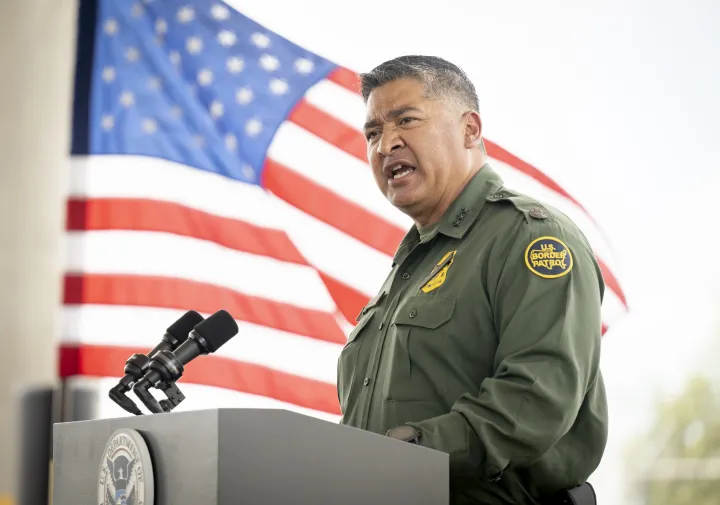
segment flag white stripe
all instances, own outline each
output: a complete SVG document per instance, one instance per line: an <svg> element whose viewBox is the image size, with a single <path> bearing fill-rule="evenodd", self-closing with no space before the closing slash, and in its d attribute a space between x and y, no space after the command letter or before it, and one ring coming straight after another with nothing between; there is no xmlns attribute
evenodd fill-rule
<svg viewBox="0 0 720 505"><path fill-rule="evenodd" d="M140 156L98 155L97 156L72 156L70 196L76 198L133 198L158 200L176 203L222 217L237 219L257 226L282 229L282 213L275 208L275 202L263 188L163 159Z"/></svg>
<svg viewBox="0 0 720 505"><path fill-rule="evenodd" d="M322 341L305 336L281 331L242 321L236 321L239 329L237 335L212 355L263 366L288 373L332 384L336 384L336 365L342 345ZM174 309L112 305L87 304L83 305L67 305L63 307L61 341L68 343L85 343L97 345L137 347L151 349L159 342L166 328L186 312ZM205 318L211 314L201 313Z"/></svg>
<svg viewBox="0 0 720 505"><path fill-rule="evenodd" d="M366 120L366 112L361 96L329 80L322 80L308 90L305 96L307 102L351 127L360 131Z"/></svg>
<svg viewBox="0 0 720 505"><path fill-rule="evenodd" d="M332 313L337 309L316 270L306 266L279 261L268 257L237 251L206 241L165 233L116 230L95 230L79 232L69 232L67 238L69 250L66 269L71 272L167 276L218 285L249 295L257 296L306 308L315 309Z"/></svg>
<svg viewBox="0 0 720 505"><path fill-rule="evenodd" d="M282 209L287 234L304 257L314 266L348 286L356 289L370 298L376 294L390 271L392 264L392 257L366 245L358 240L278 199L277 208Z"/></svg>
<svg viewBox="0 0 720 505"><path fill-rule="evenodd" d="M290 122L286 122L278 129L269 151L269 157L350 201L403 229L409 228L412 224L412 220L392 205L382 194L376 184L371 171L367 165L351 155Z"/></svg>

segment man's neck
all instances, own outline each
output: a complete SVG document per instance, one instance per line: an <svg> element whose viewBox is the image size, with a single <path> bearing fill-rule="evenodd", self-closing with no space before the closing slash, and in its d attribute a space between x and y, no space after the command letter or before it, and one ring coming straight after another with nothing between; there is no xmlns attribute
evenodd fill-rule
<svg viewBox="0 0 720 505"><path fill-rule="evenodd" d="M424 216L414 219L417 229L429 229L440 221L455 200L467 185L472 178L480 169L485 164L485 160L481 163L476 165L469 171L464 179L458 184L452 188L448 188L436 205L426 217Z"/></svg>

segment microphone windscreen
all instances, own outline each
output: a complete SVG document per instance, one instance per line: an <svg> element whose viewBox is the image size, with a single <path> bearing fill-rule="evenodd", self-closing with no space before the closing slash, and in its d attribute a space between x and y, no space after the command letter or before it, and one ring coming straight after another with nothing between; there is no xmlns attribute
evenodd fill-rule
<svg viewBox="0 0 720 505"><path fill-rule="evenodd" d="M221 309L206 319L195 326L194 330L202 336L207 343L209 352L214 352L218 349L234 336L236 335L239 329L233 317L226 311Z"/></svg>
<svg viewBox="0 0 720 505"><path fill-rule="evenodd" d="M199 313L191 309L182 316L170 326L167 328L166 332L181 342L186 340L190 331L204 319Z"/></svg>

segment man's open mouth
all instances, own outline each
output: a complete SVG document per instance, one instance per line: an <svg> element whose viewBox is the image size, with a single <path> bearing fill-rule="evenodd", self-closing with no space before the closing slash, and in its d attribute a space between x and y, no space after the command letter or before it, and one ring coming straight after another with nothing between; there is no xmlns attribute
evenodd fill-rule
<svg viewBox="0 0 720 505"><path fill-rule="evenodd" d="M400 165L394 168L393 167L391 178L395 180L406 176L414 171L414 167L406 165Z"/></svg>

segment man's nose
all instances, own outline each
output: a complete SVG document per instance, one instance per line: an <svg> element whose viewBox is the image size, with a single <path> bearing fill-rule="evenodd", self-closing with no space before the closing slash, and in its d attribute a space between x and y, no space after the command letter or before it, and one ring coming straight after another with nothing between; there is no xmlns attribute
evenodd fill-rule
<svg viewBox="0 0 720 505"><path fill-rule="evenodd" d="M400 136L392 131L383 133L378 148L378 152L383 156L388 156L394 151L405 146Z"/></svg>

